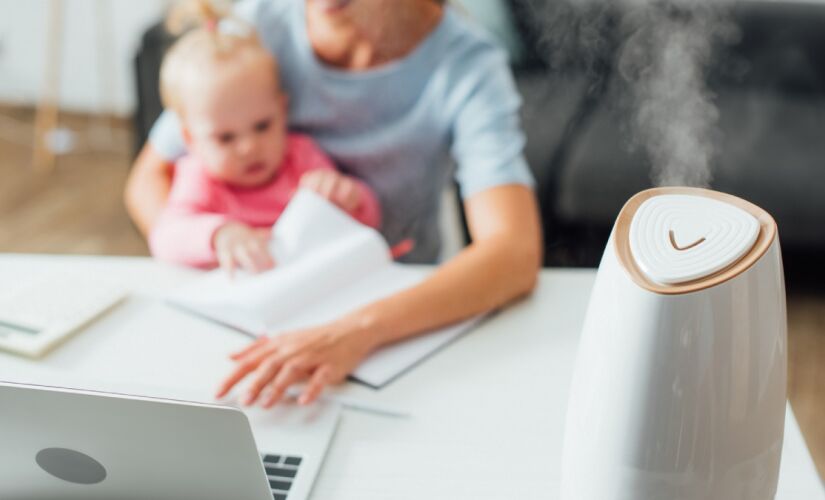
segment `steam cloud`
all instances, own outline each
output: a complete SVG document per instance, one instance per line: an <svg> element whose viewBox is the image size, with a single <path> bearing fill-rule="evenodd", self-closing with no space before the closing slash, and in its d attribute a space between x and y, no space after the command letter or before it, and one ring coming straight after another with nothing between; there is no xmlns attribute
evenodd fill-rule
<svg viewBox="0 0 825 500"><path fill-rule="evenodd" d="M708 186L712 176L712 162L720 139L717 127L719 113L714 101L715 97L706 85L706 74L716 43L732 41L736 35L736 29L729 20L724 3L696 0L683 0L677 4L670 2L650 2L635 0L635 5L624 15L623 22L633 33L626 41L619 54L618 67L621 76L630 83L635 104L633 126L636 138L644 147L653 165L652 179L656 185L673 185Z"/></svg>
<svg viewBox="0 0 825 500"><path fill-rule="evenodd" d="M730 1L720 0L579 0L576 7L558 5L566 2L547 2L555 5L543 13L547 28L544 47L548 62L555 67L563 66L571 57L578 57L589 70L605 64L615 70L627 84L622 98L630 102L632 109L630 127L633 133L630 146L643 146L652 164L652 180L657 185L707 186L712 178L712 164L720 139L717 125L719 113L714 101L715 96L708 88L706 74L717 46L735 41L739 31L729 18ZM617 19L618 26L611 26L610 8L604 4L612 4L620 13ZM619 42L619 50L606 52L603 47ZM619 40L612 40L618 32Z"/></svg>

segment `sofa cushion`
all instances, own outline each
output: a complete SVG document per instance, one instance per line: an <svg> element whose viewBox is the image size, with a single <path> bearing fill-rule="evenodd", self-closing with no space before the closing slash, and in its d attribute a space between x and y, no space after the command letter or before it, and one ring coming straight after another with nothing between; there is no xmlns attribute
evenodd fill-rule
<svg viewBox="0 0 825 500"><path fill-rule="evenodd" d="M615 25L619 11L614 1L581 0L508 0L524 45L523 66L551 68L557 70L582 70L589 73L602 71L604 66L609 63L616 46L615 39L616 34Z"/></svg>
<svg viewBox="0 0 825 500"><path fill-rule="evenodd" d="M784 244L804 246L809 245L825 246L825 198L820 193L825 185L825 141L821 139L825 123L825 4L788 1L737 2L730 17L739 28L740 38L728 47L719 48L708 71L708 81L720 114L718 128L720 135L716 156L712 159L714 188L742 196L764 207L777 218ZM567 139L568 152L558 166L558 189L554 213L567 225L610 227L621 206L632 194L651 185L651 163L642 147L635 147L630 126L633 114L630 86L613 72L608 90L580 129L581 133Z"/></svg>
<svg viewBox="0 0 825 500"><path fill-rule="evenodd" d="M825 141L821 139L825 126L825 95L814 98L756 90L721 90L717 98L720 115L721 144L713 161L711 186L716 189L738 195L763 207L776 218L784 243L794 245L825 245L825 197L821 194L825 183ZM636 192L651 186L651 164L641 148L633 148L624 106L603 104L591 118L582 134L576 138L559 174L559 194L555 211L563 221L599 225L611 224L626 200Z"/></svg>
<svg viewBox="0 0 825 500"><path fill-rule="evenodd" d="M544 187L553 180L554 163L568 138L569 128L578 116L589 89L589 83L585 75L560 74L545 70L519 72L516 76L516 83L524 102L521 112L522 122L527 138L525 149L525 155L536 179L540 196Z"/></svg>
<svg viewBox="0 0 825 500"><path fill-rule="evenodd" d="M739 27L740 39L721 53L710 70L709 79L713 87L718 88L725 86L774 91L786 94L800 94L818 96L825 94L825 3L780 0L776 1L751 1L737 3L730 14L733 21Z"/></svg>

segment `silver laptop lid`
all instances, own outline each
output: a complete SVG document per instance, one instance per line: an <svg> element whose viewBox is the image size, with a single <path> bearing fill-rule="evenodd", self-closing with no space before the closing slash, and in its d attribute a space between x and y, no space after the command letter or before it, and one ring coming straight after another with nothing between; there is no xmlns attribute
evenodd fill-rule
<svg viewBox="0 0 825 500"><path fill-rule="evenodd" d="M270 500L272 495L246 416L237 409L213 405L0 382L0 498L17 500L82 499L197 499L224 500L230 498Z"/></svg>

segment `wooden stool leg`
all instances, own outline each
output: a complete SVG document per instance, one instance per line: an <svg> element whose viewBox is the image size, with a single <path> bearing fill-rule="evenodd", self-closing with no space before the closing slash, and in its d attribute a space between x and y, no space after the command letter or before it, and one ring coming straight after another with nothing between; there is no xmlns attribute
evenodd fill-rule
<svg viewBox="0 0 825 500"><path fill-rule="evenodd" d="M48 36L46 51L43 91L36 110L33 161L33 166L36 170L50 172L55 168L55 155L47 143L48 134L56 128L58 124L59 111L58 104L61 68L64 8L63 0L50 0L49 5L47 30Z"/></svg>

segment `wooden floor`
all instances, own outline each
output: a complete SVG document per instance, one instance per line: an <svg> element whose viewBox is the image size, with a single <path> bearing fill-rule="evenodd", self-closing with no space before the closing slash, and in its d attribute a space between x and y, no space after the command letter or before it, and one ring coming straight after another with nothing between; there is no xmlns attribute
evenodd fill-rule
<svg viewBox="0 0 825 500"><path fill-rule="evenodd" d="M788 395L807 443L813 455L821 478L825 478L825 293L795 293L792 289L788 298L789 342L789 370Z"/></svg>
<svg viewBox="0 0 825 500"><path fill-rule="evenodd" d="M111 140L103 140L106 151L89 151L61 157L52 174L35 173L31 167L31 147L25 143L25 129L10 130L9 122L0 120L0 178L0 252L22 252L127 255L147 255L145 243L130 221L123 207L121 195L130 164L129 123L114 121ZM825 282L816 286L789 290L789 397L807 442L813 454L821 476L825 478ZM0 118L11 117L24 124L31 121L30 111L0 107ZM93 125L87 118L75 117L67 121L69 125L84 130ZM13 142L2 138L10 135L15 136Z"/></svg>
<svg viewBox="0 0 825 500"><path fill-rule="evenodd" d="M79 131L85 151L58 158L55 168L50 172L35 171L32 166L32 151L30 146L4 139L11 135L19 140L26 130L24 125L31 122L31 111L0 107L0 117L5 117L0 128L0 251L89 254L147 255L147 246L127 216L122 201L122 193L131 160L130 130L128 122L114 120L110 137L101 137L98 151L88 149L97 124L84 117L66 117L66 125Z"/></svg>

